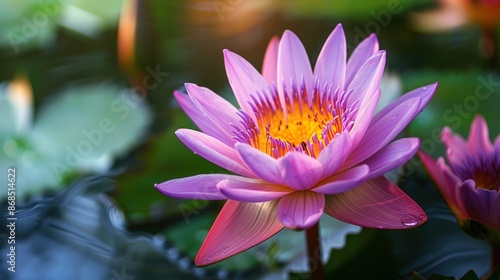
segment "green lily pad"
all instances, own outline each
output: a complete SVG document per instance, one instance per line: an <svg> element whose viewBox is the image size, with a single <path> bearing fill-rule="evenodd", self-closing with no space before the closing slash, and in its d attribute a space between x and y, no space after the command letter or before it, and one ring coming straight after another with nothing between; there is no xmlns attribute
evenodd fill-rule
<svg viewBox="0 0 500 280"><path fill-rule="evenodd" d="M111 84L98 84L84 87L74 87L62 92L49 103L42 105L31 127L22 133L0 136L0 142L3 148L0 154L0 167L5 168L17 168L17 198L21 200L30 195L36 195L46 191L56 191L69 181L79 175L91 172L107 172L116 158L122 156L141 141L150 120L150 113L144 101L138 99L124 89L119 88ZM12 114L13 110L0 111L0 114ZM6 192L0 194L0 201L6 196ZM8 119L12 116L6 115L1 119Z"/></svg>
<svg viewBox="0 0 500 280"><path fill-rule="evenodd" d="M44 1L26 0L18 1L5 1L0 12L0 25L2 25L2 29L0 29L0 45L9 52L18 55L37 48L42 48L54 43L60 27L62 26L76 33L89 37L93 37L101 31L107 28L117 25L121 9L122 0L103 1L91 0L83 1L79 0L67 1L48 0Z"/></svg>

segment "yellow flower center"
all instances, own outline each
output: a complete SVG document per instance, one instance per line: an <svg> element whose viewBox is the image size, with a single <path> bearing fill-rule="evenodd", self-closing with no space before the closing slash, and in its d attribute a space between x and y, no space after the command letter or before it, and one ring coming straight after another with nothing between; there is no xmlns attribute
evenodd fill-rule
<svg viewBox="0 0 500 280"><path fill-rule="evenodd" d="M310 102L306 91L295 91L291 98L287 97L285 101L285 108L282 107L275 91L267 96L273 98L254 98L254 106L255 120L242 112L242 116L246 127L246 131L240 130L237 137L239 141L246 142L273 157L278 158L293 150L302 152L316 158L321 151L334 139L335 135L351 127L352 125L351 117L355 111L345 109L345 102L341 102L344 94L332 93L331 90L324 94L320 94L319 90L314 90Z"/></svg>

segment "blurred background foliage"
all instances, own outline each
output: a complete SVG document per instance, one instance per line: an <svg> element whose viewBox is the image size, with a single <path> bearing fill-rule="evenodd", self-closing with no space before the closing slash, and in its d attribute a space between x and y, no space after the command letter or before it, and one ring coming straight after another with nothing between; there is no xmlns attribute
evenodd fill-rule
<svg viewBox="0 0 500 280"><path fill-rule="evenodd" d="M144 279L172 277L195 279L306 279L304 262L302 233L288 231L242 254L207 268L194 268L192 261L221 206L220 202L178 200L161 195L152 185L173 178L224 171L194 154L175 138L176 128L196 128L172 99L172 91L183 90L183 83L192 82L209 88L234 102L224 71L222 49L229 49L241 55L259 70L268 41L288 28L300 37L314 62L324 41L337 23L343 23L349 52L370 33L377 33L381 49L387 50L386 73L397 79L402 88L398 94L438 81L440 87L429 105L404 132L408 135L421 137L423 150L436 158L445 152L438 135L445 124L466 137L473 115L482 114L488 122L491 136L499 133L500 76L499 39L496 19L500 10L498 5L489 6L482 18L475 15L476 10L489 1L453 1L409 0L312 1L298 0L171 0L167 1L151 0L3 0L0 12L0 94L1 140L0 166L18 168L18 205L29 233L19 236L19 247L26 253L18 260L34 269L32 273L6 274L6 263L1 264L3 276L13 279L41 279L38 270L46 270L45 279ZM397 232L362 229L331 220L321 220L327 274L334 279L410 279L431 278L434 274L475 280L489 270L488 245L463 234L418 162L413 159L400 186L423 206L430 221L419 229ZM54 241L52 251L67 254L67 258L48 258L29 244L40 242L39 235ZM83 249L75 244L100 244L114 237L120 240L106 245L106 251L80 255ZM87 259L96 274L71 274L82 258ZM95 219L92 224L106 232L89 231L87 235L70 235L88 227L88 219ZM107 181L85 179L90 175L112 179ZM61 213L76 213L72 223Z"/></svg>

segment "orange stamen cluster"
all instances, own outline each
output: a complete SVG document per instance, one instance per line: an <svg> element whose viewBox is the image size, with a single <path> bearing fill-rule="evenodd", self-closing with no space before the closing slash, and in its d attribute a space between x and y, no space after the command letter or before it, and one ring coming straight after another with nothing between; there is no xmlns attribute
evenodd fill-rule
<svg viewBox="0 0 500 280"><path fill-rule="evenodd" d="M254 102L253 106L255 119L244 112L240 111L246 130L235 128L235 140L247 143L270 155L276 159L291 151L299 151L316 158L322 150L334 139L336 135L351 128L356 110L346 107L345 99L347 95L325 85L322 92L316 85L310 97L304 87L293 90L292 94L285 94L284 106L282 106L275 88L252 97Z"/></svg>

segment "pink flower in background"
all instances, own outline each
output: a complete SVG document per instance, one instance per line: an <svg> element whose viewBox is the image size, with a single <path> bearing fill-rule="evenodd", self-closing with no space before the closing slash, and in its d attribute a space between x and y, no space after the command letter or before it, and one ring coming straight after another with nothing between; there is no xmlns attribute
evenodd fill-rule
<svg viewBox="0 0 500 280"><path fill-rule="evenodd" d="M446 146L446 153L449 166L441 156L437 161L421 151L419 155L430 174L436 183L443 197L456 216L462 227L470 234L479 238L483 238L495 243L500 243L500 137L496 138L494 145L490 142L487 124L483 118L477 115L472 123L467 142L459 135L453 133L450 128L445 127L442 132L442 140Z"/></svg>
<svg viewBox="0 0 500 280"><path fill-rule="evenodd" d="M262 75L247 61L235 53L224 50L225 65L229 81L241 110L235 107L209 89L192 84L185 84L188 95L175 91L177 101L202 132L180 128L176 133L180 140L195 153L235 174L207 174L172 180L155 185L160 192L178 198L220 200L227 200L209 232L195 260L196 265L208 265L241 252L269 238L285 227L292 229L304 229L316 225L323 212L343 221L365 227L401 229L417 226L426 221L426 215L416 203L382 174L400 166L411 158L418 150L419 142L418 138L405 138L391 142L425 106L436 90L437 83L407 93L374 115L375 109L381 93L379 87L385 64L385 51L379 51L376 35L371 35L358 46L347 61L345 36L342 26L338 25L326 41L313 70L303 45L294 33L286 30L281 39L272 39L265 54Z"/></svg>

